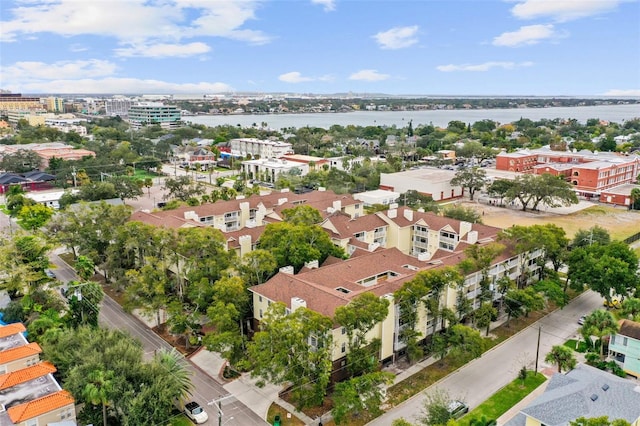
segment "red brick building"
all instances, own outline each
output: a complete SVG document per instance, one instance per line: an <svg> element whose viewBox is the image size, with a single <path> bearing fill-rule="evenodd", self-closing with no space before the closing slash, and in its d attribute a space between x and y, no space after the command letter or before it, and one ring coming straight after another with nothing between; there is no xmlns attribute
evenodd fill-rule
<svg viewBox="0 0 640 426"><path fill-rule="evenodd" d="M574 186L579 196L589 199L596 199L602 202L626 205L631 201L617 190L618 197L602 196L603 192L626 185L634 183L640 173L640 157L636 155L628 156L607 152L593 152L585 150L579 152L553 151L547 148L534 150L523 150L511 153L499 153L496 158L496 169L508 171L539 174L548 173L563 177Z"/></svg>

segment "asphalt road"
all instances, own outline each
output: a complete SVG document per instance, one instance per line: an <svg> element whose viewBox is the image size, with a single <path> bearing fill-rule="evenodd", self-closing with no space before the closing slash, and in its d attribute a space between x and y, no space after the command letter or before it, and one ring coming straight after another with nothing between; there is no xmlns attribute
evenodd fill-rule
<svg viewBox="0 0 640 426"><path fill-rule="evenodd" d="M532 369L535 363L538 332L540 325L540 345L538 371L549 365L543 361L551 347L563 343L577 334L579 317L601 307L603 298L598 294L588 290L561 310L557 310L460 369L402 404L369 423L368 425L389 426L394 419L403 418L414 422L420 414L425 400L425 392L433 392L436 388L446 390L452 398L463 400L473 409L494 393L517 377L518 371L524 363Z"/></svg>
<svg viewBox="0 0 640 426"><path fill-rule="evenodd" d="M192 375L191 379L194 387L191 398L205 408L209 415L209 420L204 424L213 425L218 425L217 410L212 406L208 406L209 403L222 397L223 425L240 426L264 425L268 423L231 395L227 394L222 385L190 362L185 357L184 361ZM144 350L144 357L149 360L158 349L171 349L170 345L158 336L135 317L123 311L119 304L105 294L100 311L99 321L102 326L127 332L142 343ZM51 260L57 267L53 269L59 281L66 282L78 279L73 269L68 266L55 254L51 254Z"/></svg>

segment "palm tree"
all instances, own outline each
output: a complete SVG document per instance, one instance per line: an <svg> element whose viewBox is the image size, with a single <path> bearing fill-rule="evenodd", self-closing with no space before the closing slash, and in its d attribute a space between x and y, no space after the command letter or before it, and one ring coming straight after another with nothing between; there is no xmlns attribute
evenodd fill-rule
<svg viewBox="0 0 640 426"><path fill-rule="evenodd" d="M602 338L618 331L619 325L611 312L604 310L596 310L586 317L582 329L582 333L585 341L589 341L589 336L597 336L600 342L600 358L603 358L603 346Z"/></svg>
<svg viewBox="0 0 640 426"><path fill-rule="evenodd" d="M573 369L577 362L573 350L565 346L557 345L552 347L551 351L545 356L545 361L553 363L558 366L558 373L562 373L562 369L569 370Z"/></svg>
<svg viewBox="0 0 640 426"><path fill-rule="evenodd" d="M173 347L170 351L164 350L159 351L154 357L153 364L158 370L159 374L163 375L165 379L166 389L166 395L179 401L185 399L190 395L193 388L189 371L182 355Z"/></svg>
<svg viewBox="0 0 640 426"><path fill-rule="evenodd" d="M112 371L95 370L88 375L88 382L85 386L83 393L83 397L90 403L93 405L102 405L103 421L103 426L107 426L107 413L106 408L111 399L111 393L113 389L112 380L114 375Z"/></svg>

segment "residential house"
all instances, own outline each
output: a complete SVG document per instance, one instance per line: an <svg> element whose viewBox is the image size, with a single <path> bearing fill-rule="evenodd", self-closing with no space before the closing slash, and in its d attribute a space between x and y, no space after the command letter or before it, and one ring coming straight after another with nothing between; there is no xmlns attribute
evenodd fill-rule
<svg viewBox="0 0 640 426"><path fill-rule="evenodd" d="M21 323L0 326L0 425L5 426L17 425L24 426L51 425L55 424L75 426L76 422L75 401L69 392L61 388L53 375L56 371L55 366L48 362L41 362L39 356L41 349L37 343L29 343L24 336L25 328Z"/></svg>
<svg viewBox="0 0 640 426"><path fill-rule="evenodd" d="M627 319L619 320L619 331L610 336L609 349L609 357L615 360L627 374L640 378L640 323L632 321Z"/></svg>
<svg viewBox="0 0 640 426"><path fill-rule="evenodd" d="M606 416L611 420L618 419L625 420L633 426L640 426L640 388L635 382L620 378L612 374L584 364L579 364L576 368L564 374L560 373L554 374L550 380L543 394L518 413L514 418L507 422L505 426L523 426L568 425L580 417L593 418Z"/></svg>
<svg viewBox="0 0 640 426"><path fill-rule="evenodd" d="M229 141L228 144L231 150L231 153L238 153L241 157L246 158L248 154L255 158L266 159L275 158L277 159L286 154L293 153L292 144L287 142L272 140L260 140L256 138L237 138Z"/></svg>

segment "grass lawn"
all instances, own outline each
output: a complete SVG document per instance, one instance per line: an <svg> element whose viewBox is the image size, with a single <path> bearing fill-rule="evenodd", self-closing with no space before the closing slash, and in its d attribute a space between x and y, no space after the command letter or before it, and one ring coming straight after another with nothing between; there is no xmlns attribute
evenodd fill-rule
<svg viewBox="0 0 640 426"><path fill-rule="evenodd" d="M192 426L193 422L187 417L183 414L180 415L172 419L171 420L170 425L173 426Z"/></svg>
<svg viewBox="0 0 640 426"><path fill-rule="evenodd" d="M564 344L564 346L566 346L577 352L584 353L587 351L587 346L585 342L580 340L579 344L575 339L569 339L571 340L567 340Z"/></svg>
<svg viewBox="0 0 640 426"><path fill-rule="evenodd" d="M154 178L159 176L158 174L149 172L145 170L140 169L136 169L134 173L134 177L137 179Z"/></svg>
<svg viewBox="0 0 640 426"><path fill-rule="evenodd" d="M461 426L467 426L474 420L480 420L483 416L488 420L495 420L514 406L546 380L544 375L530 371L527 376L524 382L520 379L516 379L501 389L480 405L457 422Z"/></svg>
<svg viewBox="0 0 640 426"><path fill-rule="evenodd" d="M272 425L276 414L279 414L281 419L281 426L304 426L305 424L292 413L287 410L276 403L272 403L268 411L267 418L267 422ZM288 418L288 414L292 415Z"/></svg>

